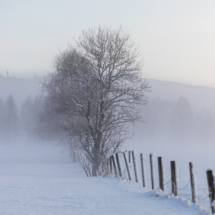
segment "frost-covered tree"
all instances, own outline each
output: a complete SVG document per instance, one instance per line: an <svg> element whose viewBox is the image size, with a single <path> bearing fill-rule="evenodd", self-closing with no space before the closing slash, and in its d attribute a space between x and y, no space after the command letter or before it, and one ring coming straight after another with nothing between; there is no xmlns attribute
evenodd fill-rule
<svg viewBox="0 0 215 215"><path fill-rule="evenodd" d="M67 121L67 117L61 114L56 112L54 104L49 101L50 100L45 100L42 96L35 98L34 106L35 110L35 114L37 117L36 132L39 137L44 139L53 140L59 139L63 138L64 131L63 126L64 128L63 121Z"/></svg>
<svg viewBox="0 0 215 215"><path fill-rule="evenodd" d="M58 112L70 116L71 121L67 125L67 130L71 135L76 136L79 142L79 146L93 166L93 175L95 175L101 163L105 162L109 153L116 152L125 140L130 137L128 130L128 125L137 121L141 118L140 112L137 106L146 102L146 98L145 94L148 90L148 85L140 76L142 68L142 61L139 52L129 34L124 29L120 28L116 30L100 27L83 31L75 46L70 46L69 49L59 54L56 59L55 64L56 71L50 75L44 84L47 93L47 97L54 103Z"/></svg>

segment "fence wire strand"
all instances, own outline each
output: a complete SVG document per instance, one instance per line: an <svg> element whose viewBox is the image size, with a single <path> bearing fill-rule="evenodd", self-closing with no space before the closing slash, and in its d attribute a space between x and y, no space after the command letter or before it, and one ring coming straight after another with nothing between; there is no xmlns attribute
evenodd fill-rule
<svg viewBox="0 0 215 215"><path fill-rule="evenodd" d="M192 197L191 185L191 181L190 178L187 184L186 182L186 185L182 187L179 186L179 181L177 181L177 185L176 185L173 183L171 177L167 182L163 184L165 188L163 189L166 191L162 191L162 196L166 196L168 198L175 196L172 189L179 191L177 197L182 199L183 200L187 201L187 205L190 205ZM209 213L211 213L210 195L211 193L210 191L208 195L207 193L206 196L202 197L198 196L195 192L195 199L196 203L195 204L197 205L203 210ZM132 158L130 164L128 161L129 170L130 168L130 173L133 177L132 176L132 180L135 180L134 174L135 175L133 167L133 162ZM159 168L158 167L155 161L155 159L158 157L154 155L153 156L153 161L154 171L156 168L157 172ZM140 163L140 159L139 156L135 156L138 163ZM148 163L152 163L150 161L144 158L143 161ZM124 177L128 178L126 173L126 169L124 169ZM155 190L160 192L160 188L158 186ZM160 179L155 177L155 181L160 181L158 180ZM208 193L208 191L203 190L200 192L204 192ZM121 158L124 155L120 155ZM165 182L165 178L164 176L164 180Z"/></svg>

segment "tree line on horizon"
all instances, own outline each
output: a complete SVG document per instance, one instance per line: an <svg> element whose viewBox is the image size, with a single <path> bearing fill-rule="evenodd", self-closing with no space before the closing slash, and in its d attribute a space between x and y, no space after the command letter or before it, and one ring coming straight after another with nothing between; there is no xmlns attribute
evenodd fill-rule
<svg viewBox="0 0 215 215"><path fill-rule="evenodd" d="M160 137L166 137L175 139L176 142L180 142L193 141L198 142L204 141L204 143L211 142L215 141L214 129L215 131L215 118L213 114L208 110L204 109L198 110L193 110L192 106L187 98L180 96L175 102L161 99L159 98L151 98L146 106L144 106L142 112L145 122L142 127L143 136L147 137L151 137L155 136L159 138Z"/></svg>
<svg viewBox="0 0 215 215"><path fill-rule="evenodd" d="M68 125L71 119L67 115L57 112L51 103L44 96L40 95L34 98L28 96L22 104L20 108L17 107L16 100L13 95L9 95L5 101L0 98L0 143L5 144L12 143L17 140L31 143L32 142L37 142L42 140L53 141L61 141L64 145L73 146L77 140L74 136L68 134ZM214 131L215 127L215 118L211 112L207 110L202 110L194 111L188 99L184 97L180 97L175 102L171 101L163 100L159 98L150 98L148 104L144 106L141 113L145 122L141 124L138 128L143 137L172 137L177 140L181 140L183 141L191 139L195 140L212 141L215 139Z"/></svg>
<svg viewBox="0 0 215 215"><path fill-rule="evenodd" d="M56 123L59 116L51 111L47 103L42 95L39 95L33 99L29 95L24 101L20 108L18 108L16 103L16 99L14 99L13 95L9 95L5 101L0 98L0 144L11 144L15 142L27 142L30 144L33 142L38 142L42 140L48 140L52 141L54 140L58 140L62 133L61 129L59 125L60 120Z"/></svg>

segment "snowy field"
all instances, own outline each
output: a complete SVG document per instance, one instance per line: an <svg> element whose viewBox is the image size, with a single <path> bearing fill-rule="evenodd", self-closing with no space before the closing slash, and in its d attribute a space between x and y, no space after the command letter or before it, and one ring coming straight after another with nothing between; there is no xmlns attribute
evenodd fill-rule
<svg viewBox="0 0 215 215"><path fill-rule="evenodd" d="M127 214L145 214L158 214L162 215L170 214L191 215L206 214L195 205L186 206L186 202L179 199L160 197L155 197L155 192L148 189L143 189L141 184L137 184L133 181L127 181L116 178L110 176L105 178L97 177L87 178L80 164L73 164L71 159L62 147L51 145L30 145L14 146L1 146L0 157L0 214L3 215L66 215L72 214L76 215L91 214L118 214L122 215ZM148 187L150 187L149 180L148 181Z"/></svg>
<svg viewBox="0 0 215 215"><path fill-rule="evenodd" d="M189 166L189 162L193 162L194 169L193 169L196 181L197 197L201 207L207 210L210 210L209 200L207 196L209 192L208 190L206 174L206 170L211 169L215 174L215 158L214 153L215 147L214 143L210 142L200 142L198 143L189 141L185 142L181 142L177 139L161 138L159 139L155 137L148 139L144 138L139 132L133 140L130 140L126 147L124 149L137 151L137 160L139 172L140 172L140 162L139 153L143 153L145 162L146 170L146 174L149 178L150 174L149 153L155 153L154 159L156 184L156 188L160 187L159 186L158 181L158 166L157 157L161 156L163 158L163 162L165 177L166 189L167 193L171 193L171 184L169 183L171 175L170 170L170 161L175 161L177 165L177 175L179 190L179 195L185 199L191 199L190 177ZM148 177L148 186L152 185Z"/></svg>

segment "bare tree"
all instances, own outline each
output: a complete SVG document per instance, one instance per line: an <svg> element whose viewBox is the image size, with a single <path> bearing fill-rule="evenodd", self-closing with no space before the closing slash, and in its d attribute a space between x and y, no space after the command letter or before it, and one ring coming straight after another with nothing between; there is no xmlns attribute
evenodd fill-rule
<svg viewBox="0 0 215 215"><path fill-rule="evenodd" d="M98 27L84 31L76 43L76 49L70 46L68 50L58 55L55 62L56 72L49 75L47 79L43 84L47 92L47 97L56 104L56 109L61 113L67 114L71 116L71 121L64 124L68 132L78 138L79 142L79 146L85 154L87 158L92 164L92 171L94 176L99 168L100 164L105 162L109 153L117 151L124 141L130 137L128 130L129 123L134 123L141 118L138 105L147 103L145 94L148 90L148 85L140 76L142 68L142 62L140 55L129 34L121 27L117 30Z"/></svg>

